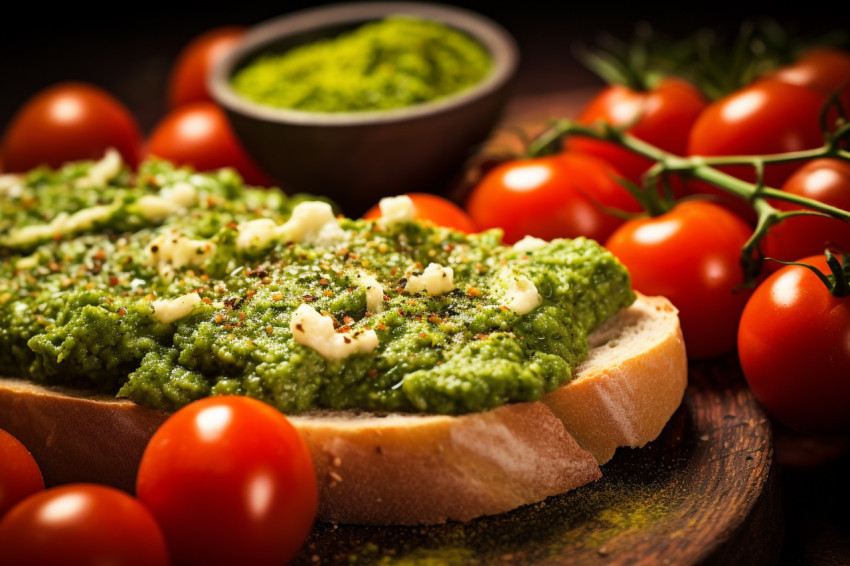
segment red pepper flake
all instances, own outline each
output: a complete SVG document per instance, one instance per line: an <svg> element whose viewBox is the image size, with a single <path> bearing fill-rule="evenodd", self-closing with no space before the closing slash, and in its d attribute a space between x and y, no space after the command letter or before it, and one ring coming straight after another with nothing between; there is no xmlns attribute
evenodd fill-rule
<svg viewBox="0 0 850 566"><path fill-rule="evenodd" d="M476 287L471 287L466 290L466 295L470 297L477 297L481 295L482 293L480 289Z"/></svg>
<svg viewBox="0 0 850 566"><path fill-rule="evenodd" d="M334 292L332 290L328 289L327 289L322 293L327 297L332 297L334 296Z"/></svg>
<svg viewBox="0 0 850 566"><path fill-rule="evenodd" d="M94 283L90 282L88 283L87 283L85 287L87 290L91 290L94 289L95 286Z"/></svg>
<svg viewBox="0 0 850 566"><path fill-rule="evenodd" d="M402 316L404 316L404 313L402 309L400 308L396 311Z"/></svg>
<svg viewBox="0 0 850 566"><path fill-rule="evenodd" d="M115 276L111 276L109 279L109 284L110 286L114 286L118 284L120 282L119 278Z"/></svg>
<svg viewBox="0 0 850 566"><path fill-rule="evenodd" d="M483 340L488 338L488 335L479 333L480 334L476 334L475 337L478 340Z"/></svg>
<svg viewBox="0 0 850 566"><path fill-rule="evenodd" d="M272 299L275 301L279 301L283 299L283 295L279 293L276 293L272 295Z"/></svg>
<svg viewBox="0 0 850 566"><path fill-rule="evenodd" d="M238 226L236 222L229 222L226 226L227 228L232 229L236 229Z"/></svg>
<svg viewBox="0 0 850 566"><path fill-rule="evenodd" d="M212 303L211 299L208 297L204 297L200 300L206 304L208 304L208 305Z"/></svg>
<svg viewBox="0 0 850 566"><path fill-rule="evenodd" d="M377 369L373 368L367 372L367 374L368 376L373 379L377 377L378 373Z"/></svg>
<svg viewBox="0 0 850 566"><path fill-rule="evenodd" d="M355 321L352 317L348 316L343 317L343 321L346 325L350 325L354 323Z"/></svg>
<svg viewBox="0 0 850 566"><path fill-rule="evenodd" d="M304 294L302 298L304 302L309 303L313 302L315 299L316 298L311 295L307 294Z"/></svg>
<svg viewBox="0 0 850 566"><path fill-rule="evenodd" d="M224 326L225 329L228 330L232 330L233 326L231 323L226 323Z"/></svg>
<svg viewBox="0 0 850 566"><path fill-rule="evenodd" d="M428 319L428 321L434 324L442 323L443 319L442 318L435 314L431 314Z"/></svg>
<svg viewBox="0 0 850 566"><path fill-rule="evenodd" d="M382 323L378 323L376 327L379 330L386 330L388 327Z"/></svg>
<svg viewBox="0 0 850 566"><path fill-rule="evenodd" d="M248 300L252 298L255 295L256 291L257 290L250 290L246 292L246 300Z"/></svg>
<svg viewBox="0 0 850 566"><path fill-rule="evenodd" d="M337 332L342 333L346 333L351 331L351 327L347 325L342 325L344 326L340 326L337 330Z"/></svg>
<svg viewBox="0 0 850 566"><path fill-rule="evenodd" d="M364 316L368 318L369 318L373 316L372 313L368 312L366 312Z"/></svg>
<svg viewBox="0 0 850 566"><path fill-rule="evenodd" d="M355 260L359 259L359 257L358 255L353 253L349 253L348 256L350 259Z"/></svg>
<svg viewBox="0 0 850 566"><path fill-rule="evenodd" d="M239 312L238 317L239 319L244 321L246 318L246 316L244 312Z"/></svg>
<svg viewBox="0 0 850 566"><path fill-rule="evenodd" d="M499 307L501 308L500 309L504 311L508 311L509 310L507 306L503 305Z"/></svg>
<svg viewBox="0 0 850 566"><path fill-rule="evenodd" d="M106 259L106 253L105 251L101 249L96 252L93 256L94 258L102 261Z"/></svg>
<svg viewBox="0 0 850 566"><path fill-rule="evenodd" d="M215 318L214 319L215 323L218 324L222 323L224 321L224 317L220 314L216 314Z"/></svg>
<svg viewBox="0 0 850 566"><path fill-rule="evenodd" d="M320 285L326 285L328 284L328 280L326 278L322 277L319 281Z"/></svg>
<svg viewBox="0 0 850 566"><path fill-rule="evenodd" d="M117 312L118 315L123 316L127 314L127 312L126 308L122 307L119 307L116 312Z"/></svg>
<svg viewBox="0 0 850 566"><path fill-rule="evenodd" d="M421 332L420 334L419 332L419 337L423 339L427 336L425 332Z"/></svg>

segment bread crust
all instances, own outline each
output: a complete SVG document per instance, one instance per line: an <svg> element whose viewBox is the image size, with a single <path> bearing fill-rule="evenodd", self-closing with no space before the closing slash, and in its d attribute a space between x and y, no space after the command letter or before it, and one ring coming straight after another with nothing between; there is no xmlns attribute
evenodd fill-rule
<svg viewBox="0 0 850 566"><path fill-rule="evenodd" d="M637 302L611 319L591 337L591 353L572 381L538 402L510 404L490 411L459 416L373 415L321 411L289 417L308 443L315 466L320 497L319 520L361 524L432 524L504 512L574 488L601 477L598 464L609 460L618 446L640 446L656 438L681 401L687 382L687 364L676 312L667 299L639 297ZM17 379L0 379L0 427L19 438L31 450L49 485L74 482L99 482L134 492L136 470L147 442L169 413L140 407L129 401L57 387L45 387Z"/></svg>

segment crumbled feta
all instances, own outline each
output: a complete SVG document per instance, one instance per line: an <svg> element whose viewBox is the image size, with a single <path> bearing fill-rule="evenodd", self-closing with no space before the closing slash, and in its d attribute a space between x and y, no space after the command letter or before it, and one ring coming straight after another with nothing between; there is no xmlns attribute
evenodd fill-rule
<svg viewBox="0 0 850 566"><path fill-rule="evenodd" d="M384 292L382 287L375 277L370 275L367 275L360 278L360 285L366 289L367 311L374 314L382 312L383 308Z"/></svg>
<svg viewBox="0 0 850 566"><path fill-rule="evenodd" d="M382 198L379 203L381 214L379 222L385 225L389 225L397 223L408 222L414 219L415 211L414 203L410 197L405 195Z"/></svg>
<svg viewBox="0 0 850 566"><path fill-rule="evenodd" d="M216 252L216 247L213 242L206 240L194 240L183 236L178 233L160 234L148 245L147 250L151 261L158 269L160 274L167 277L173 275L173 270L189 265L199 265Z"/></svg>
<svg viewBox="0 0 850 566"><path fill-rule="evenodd" d="M542 298L533 282L525 276L521 276L510 279L505 296L506 302L506 306L511 310L521 315L527 314L541 304Z"/></svg>
<svg viewBox="0 0 850 566"><path fill-rule="evenodd" d="M547 245L549 243L545 240L528 235L527 235L513 245L513 249L518 252L525 252L534 251Z"/></svg>
<svg viewBox="0 0 850 566"><path fill-rule="evenodd" d="M27 270L37 266L39 262L39 258L38 253L23 257L16 261L15 266L16 269Z"/></svg>
<svg viewBox="0 0 850 566"><path fill-rule="evenodd" d="M120 173L123 163L120 153L115 148L110 148L105 151L104 157L92 165L85 176L79 178L75 181L75 185L80 188L92 188L101 187L105 185Z"/></svg>
<svg viewBox="0 0 850 566"><path fill-rule="evenodd" d="M181 213L197 202L197 192L194 186L186 182L179 182L172 186L163 188L158 195L144 195L136 202L143 216L152 221L160 221L172 214Z"/></svg>
<svg viewBox="0 0 850 566"><path fill-rule="evenodd" d="M153 317L157 320L164 323L170 323L189 315L196 306L201 303L201 299L198 293L191 293L172 299L162 299L153 301L151 304L153 311Z"/></svg>
<svg viewBox="0 0 850 566"><path fill-rule="evenodd" d="M278 240L319 245L330 245L344 239L346 235L345 231L340 227L331 207L328 203L317 201L307 201L299 204L294 208L289 220L282 225L278 226L270 219L259 219L246 222L239 226L240 233L237 239L237 247L241 249L261 249Z"/></svg>
<svg viewBox="0 0 850 566"><path fill-rule="evenodd" d="M11 231L9 235L1 241L8 246L16 246L27 245L45 239L60 237L83 231L90 230L96 222L107 219L115 210L115 206L101 205L80 210L70 215L64 212L57 215L50 223L27 226Z"/></svg>
<svg viewBox="0 0 850 566"><path fill-rule="evenodd" d="M280 227L281 238L287 241L300 242L318 245L327 245L344 239L345 233L340 226L329 204L321 201L309 201L298 204L293 210L289 220Z"/></svg>
<svg viewBox="0 0 850 566"><path fill-rule="evenodd" d="M434 296L445 294L455 288L453 281L453 269L436 263L431 263L420 276L413 275L408 277L404 290L409 293L418 293L424 291L427 295Z"/></svg>
<svg viewBox="0 0 850 566"><path fill-rule="evenodd" d="M374 330L367 330L359 329L346 332L337 332L334 328L332 319L328 316L323 316L312 307L303 303L292 315L290 327L296 342L311 348L315 350L324 357L330 359L341 359L356 353L367 353L376 349L378 345L378 337Z"/></svg>
<svg viewBox="0 0 850 566"><path fill-rule="evenodd" d="M8 174L0 174L0 196L8 198L19 198L23 192L25 180L23 175L13 174L6 173Z"/></svg>
<svg viewBox="0 0 850 566"><path fill-rule="evenodd" d="M279 227L273 220L265 218L245 222L239 226L239 234L236 241L237 248L242 249L263 249L278 238Z"/></svg>

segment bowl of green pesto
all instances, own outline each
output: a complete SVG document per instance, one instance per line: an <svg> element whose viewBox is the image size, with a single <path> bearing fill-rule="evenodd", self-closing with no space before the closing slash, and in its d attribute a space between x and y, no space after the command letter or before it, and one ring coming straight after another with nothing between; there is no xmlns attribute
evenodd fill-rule
<svg viewBox="0 0 850 566"><path fill-rule="evenodd" d="M286 190L326 195L339 204L347 215L359 215L382 197L407 192L443 192L499 122L520 57L515 42L501 26L477 13L436 3L338 3L297 12L254 26L239 45L214 68L209 78L211 93L226 112L238 136L257 162Z"/></svg>

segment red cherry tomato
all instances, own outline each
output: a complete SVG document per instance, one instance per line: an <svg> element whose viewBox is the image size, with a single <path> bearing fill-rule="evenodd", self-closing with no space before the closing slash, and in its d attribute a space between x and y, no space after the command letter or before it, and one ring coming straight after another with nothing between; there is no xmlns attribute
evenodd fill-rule
<svg viewBox="0 0 850 566"><path fill-rule="evenodd" d="M696 87L680 79L665 79L656 88L646 91L639 91L620 85L612 85L600 92L585 108L577 120L584 125L602 122L616 126L625 127L628 132L638 138L669 152L679 155L686 155L690 129L708 102ZM576 136L567 140L565 147L569 150L589 153L605 160L630 181L640 185L643 174L654 162L614 144Z"/></svg>
<svg viewBox="0 0 850 566"><path fill-rule="evenodd" d="M137 478L137 495L160 522L176 564L222 564L281 565L291 559L308 536L317 513L317 484L310 454L303 439L285 416L269 405L248 397L224 396L207 398L184 407L169 418L153 436L143 455Z"/></svg>
<svg viewBox="0 0 850 566"><path fill-rule="evenodd" d="M689 155L713 156L756 155L783 153L819 147L823 142L819 116L827 98L823 93L806 87L779 81L762 80L714 102L705 109L692 128L688 145ZM798 163L770 164L764 168L764 184L778 189L800 164ZM704 183L694 183L690 190L718 196L736 211L749 219L753 218L751 208L730 196ZM727 166L720 169L746 181L755 182L757 177L753 166Z"/></svg>
<svg viewBox="0 0 850 566"><path fill-rule="evenodd" d="M449 200L437 195L426 193L409 193L405 196L410 197L413 202L414 210L414 217L417 219L430 221L437 225L450 228L467 233L473 233L477 231L474 223L470 217L460 206ZM376 219L381 217L380 205L375 205L363 215L363 219Z"/></svg>
<svg viewBox="0 0 850 566"><path fill-rule="evenodd" d="M0 519L16 504L28 496L43 490L45 486L40 469L31 454L19 440L4 430L0 430Z"/></svg>
<svg viewBox="0 0 850 566"><path fill-rule="evenodd" d="M556 238L569 238L583 236L602 241L623 221L606 209L638 212L640 207L636 199L616 181L620 174L603 161L590 155L566 152L558 155L508 161L489 171L471 192L465 207L478 229L501 228L504 232L504 242L513 243L528 235L548 240Z"/></svg>
<svg viewBox="0 0 850 566"><path fill-rule="evenodd" d="M720 206L704 201L683 201L668 212L657 217L630 220L613 233L605 245L631 272L633 288L645 294L666 296L678 309L688 354L691 359L710 358L734 351L738 320L750 293L734 290L745 281L739 261L741 249L752 231L743 220Z"/></svg>
<svg viewBox="0 0 850 566"><path fill-rule="evenodd" d="M91 484L70 484L46 490L31 496L14 507L0 522L0 547L3 565L16 566L89 566L95 564L107 564L115 566L165 566L169 564L169 555L162 532L149 511L135 499L126 493L110 487Z"/></svg>
<svg viewBox="0 0 850 566"><path fill-rule="evenodd" d="M135 168L139 160L142 144L142 137L137 123L127 108L109 93L93 85L76 82L68 82L52 86L36 94L15 114L5 133L2 144L2 161L4 170L8 172L23 172L40 165L45 165L55 168L68 161L77 160L96 160L102 158L107 149L115 147L129 166Z"/></svg>
<svg viewBox="0 0 850 566"><path fill-rule="evenodd" d="M196 102L183 105L173 110L161 121L156 125L149 138L146 150L146 156L153 156L168 160L180 165L188 165L200 171L208 171L230 166L238 171L247 183L256 185L269 186L273 182L256 165L246 152L237 138L223 110L212 102Z"/></svg>
<svg viewBox="0 0 850 566"><path fill-rule="evenodd" d="M168 98L170 109L192 102L213 100L207 88L207 78L212 67L238 43L245 34L246 29L241 26L224 26L209 30L196 37L187 45L180 52L172 68L168 85Z"/></svg>
<svg viewBox="0 0 850 566"><path fill-rule="evenodd" d="M845 110L850 112L850 53L839 49L824 47L816 47L805 52L795 62L780 68L765 77L770 80L774 80L808 87L824 93L837 92Z"/></svg>
<svg viewBox="0 0 850 566"><path fill-rule="evenodd" d="M766 256L785 261L793 261L801 257L823 253L826 248L850 252L850 223L837 219L818 216L793 216L772 227L765 239L763 249ZM811 161L799 169L787 180L782 189L787 192L805 197L850 211L850 163L844 160L823 158ZM802 207L783 201L777 201L773 204L782 210L798 210ZM767 269L776 270L782 265L775 262L766 262Z"/></svg>
<svg viewBox="0 0 850 566"><path fill-rule="evenodd" d="M850 431L850 312L850 297L836 298L829 293L823 282L807 268L796 266L785 266L761 283L750 298L742 315L738 335L738 352L744 374L753 393L771 415L789 427L808 433L845 433ZM824 256L818 255L799 260L829 273Z"/></svg>

